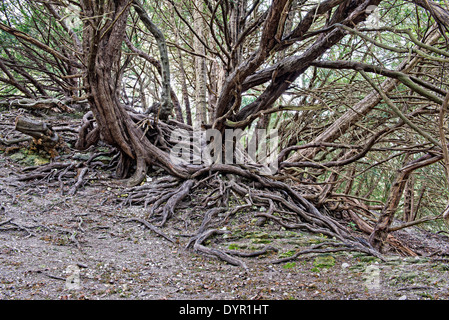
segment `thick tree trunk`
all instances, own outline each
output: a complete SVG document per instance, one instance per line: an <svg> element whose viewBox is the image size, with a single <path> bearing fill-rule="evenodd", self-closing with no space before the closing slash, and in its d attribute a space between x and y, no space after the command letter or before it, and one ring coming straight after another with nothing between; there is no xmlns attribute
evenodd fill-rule
<svg viewBox="0 0 449 320"><path fill-rule="evenodd" d="M132 163L136 164L135 173L124 183L128 185L138 185L146 176L148 165L157 163L173 175L184 177L185 173L171 163L169 156L157 148L144 136L142 131L134 122L124 107L119 101L120 88L116 84L116 80L120 67L120 60L121 46L125 36L125 28L130 6L132 2L124 0L108 1L101 7L93 5L91 1L82 1L83 11L87 18L85 23L83 36L84 52L87 69L87 73L84 81L86 82L89 102L102 140L118 148L122 154L117 173L119 178L127 178L124 174L128 173L127 167ZM109 19L105 22L102 18L107 13Z"/></svg>
<svg viewBox="0 0 449 320"><path fill-rule="evenodd" d="M201 57L205 55L205 50L204 46L199 39L198 40L195 36L194 41L194 51L202 56L195 56L194 60L195 62L195 95L196 113L195 118L193 122L194 127L199 128L207 122L207 70L205 58ZM201 14L198 10L201 10L204 1L196 0L195 5L197 8L194 13L194 28L199 38L203 37L204 24Z"/></svg>

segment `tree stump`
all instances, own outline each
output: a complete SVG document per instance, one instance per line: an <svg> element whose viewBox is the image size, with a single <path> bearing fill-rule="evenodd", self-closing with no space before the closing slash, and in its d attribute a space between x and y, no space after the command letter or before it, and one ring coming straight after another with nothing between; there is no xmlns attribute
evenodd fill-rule
<svg viewBox="0 0 449 320"><path fill-rule="evenodd" d="M32 137L33 138L33 142L36 146L41 148L48 152L53 159L57 154L56 148L60 143L60 138L58 134L53 130L51 126L43 122L29 119L21 116L18 116L15 121L15 128L16 130Z"/></svg>

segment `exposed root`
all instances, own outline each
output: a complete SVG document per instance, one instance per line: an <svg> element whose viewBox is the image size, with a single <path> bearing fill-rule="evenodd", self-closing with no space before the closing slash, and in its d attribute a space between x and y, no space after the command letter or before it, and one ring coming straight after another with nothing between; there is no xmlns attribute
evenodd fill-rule
<svg viewBox="0 0 449 320"><path fill-rule="evenodd" d="M85 183L84 178L88 171L88 168L86 167L80 170L77 181L72 187L67 194L71 196L75 194L78 189Z"/></svg>
<svg viewBox="0 0 449 320"><path fill-rule="evenodd" d="M208 166L172 166L171 171L167 169L171 164L164 150L169 150L175 142L170 141L171 125L161 122L157 125L144 117L134 114L131 118L140 124L143 131L138 133L148 138L138 151L141 155L134 160L114 150L108 151L94 152L87 160L76 163L70 162L55 162L44 166L28 168L17 180L22 182L27 181L29 185L56 182L63 194L73 195L83 187L99 167L105 170L116 168L116 177L123 178L120 183L126 182L117 199L118 206L142 205L145 211L145 219L131 219L126 222L139 222L171 243L178 243L160 230L175 216L176 210L187 203L191 194L199 194L202 198L196 206L199 210L191 210L190 215L203 212L200 216L201 225L194 234L190 234L186 247L201 253L217 257L231 264L246 268L246 264L235 257L248 257L262 255L277 249L272 247L250 253L212 248L204 243L207 239L229 233L225 229L240 210L251 210L250 217L258 219L257 225L262 226L269 221L282 228L323 235L332 240L320 245L299 252L289 259L294 259L304 254L343 251L356 251L382 258L381 254L373 248L364 236L368 236L373 230L373 222L361 218L348 208L344 209L345 205L356 206L358 202L353 199L334 196L330 188L306 188L301 184L290 184L286 176L278 177L262 176L254 166L221 164L215 164ZM83 121L79 142L83 148L88 148L97 142L95 122L91 115L86 115ZM405 255L414 255L415 253L390 236L386 240L400 252ZM157 166L172 175L160 178L148 177L148 169ZM346 216L356 223L363 235L349 228L346 221L342 221L342 211L346 211ZM108 165L95 159L103 155L111 156L117 154ZM370 210L360 205L360 209L369 215ZM150 154L155 157L153 165L148 159ZM71 186L66 192L65 187L69 182ZM182 174L173 174L180 170Z"/></svg>
<svg viewBox="0 0 449 320"><path fill-rule="evenodd" d="M110 152L95 153L86 161L77 161L73 158L72 161L62 162L52 162L44 165L28 167L24 168L15 180L20 183L27 183L21 185L21 188L32 188L36 186L44 184L48 186L54 186L59 187L61 196L62 195L66 194L73 197L79 190L91 180L95 180L95 177L98 173L97 168L107 169L108 165L100 161L93 161L100 156L109 155L112 153Z"/></svg>
<svg viewBox="0 0 449 320"><path fill-rule="evenodd" d="M3 231L23 231L27 233L27 237L35 236L35 234L31 231L29 227L26 227L12 221L14 220L12 218L5 221L1 222L0 223L0 232Z"/></svg>
<svg viewBox="0 0 449 320"><path fill-rule="evenodd" d="M166 222L174 213L175 208L178 203L188 195L195 181L193 180L187 180L176 190L167 202L165 206L164 207L162 214L162 220L161 225L163 226Z"/></svg>
<svg viewBox="0 0 449 320"><path fill-rule="evenodd" d="M195 235L190 238L186 246L186 248L187 248L191 247L193 243L197 241L206 231L209 227L212 221L213 216L225 210L225 208L212 208L205 213L201 224Z"/></svg>
<svg viewBox="0 0 449 320"><path fill-rule="evenodd" d="M342 221L330 215L323 203L320 208L314 203L310 188L306 190L299 185L292 187L286 183L265 177L241 167L221 165L211 167L206 171L199 171L193 179L182 180L169 176L148 178L147 183L121 190L116 200L119 206L140 205L146 210L145 219L131 219L126 222L138 222L171 243L179 243L179 241L161 230L175 215L178 209L188 204L193 193L196 197L198 210L191 210L190 215L203 212L200 216L200 226L194 234L190 234L185 246L205 255L217 257L231 264L246 268L246 263L236 257L245 258L266 254L277 249L271 246L255 252L241 252L234 250L219 250L211 244L205 244L207 239L229 233L228 227L238 212L249 209L253 212L247 217L258 219L257 225L261 226L270 221L279 226L288 230L296 230L325 236L333 241L301 251L289 258L294 259L304 254L311 253L346 251L362 252L383 259L381 254L372 247L366 239L357 234ZM28 181L27 187L43 183L55 183L61 190L61 194L73 195L89 180L98 166L105 168L94 160L105 152L92 153L87 161L76 163L56 162L43 166L27 168L17 181ZM359 219L358 223L359 229L369 234L372 228L365 220ZM399 252L409 255L413 253L404 246ZM400 243L390 238L392 245L399 249ZM64 186L71 180L71 188L64 192ZM320 196L318 191L315 196L315 200ZM280 260L275 263L280 263L285 260Z"/></svg>
<svg viewBox="0 0 449 320"><path fill-rule="evenodd" d="M280 251L276 248L272 246L266 246L261 250L250 252L242 252L234 250L225 250L224 252L230 255L242 257L255 257L259 256L264 255L270 252L276 252Z"/></svg>
<svg viewBox="0 0 449 320"><path fill-rule="evenodd" d="M140 220L141 224L147 223L152 226L151 221L161 221L160 226L164 225L173 217L181 201L191 194L195 194L197 190L210 190L203 195L203 200L199 202L205 213L201 215L201 223L194 235L190 234L185 247L209 256L215 256L231 264L246 268L246 264L236 257L252 257L265 254L278 249L269 246L256 252L242 252L234 250L220 250L204 244L206 240L212 237L230 233L227 228L231 219L239 211L251 208L265 208L264 211L256 210L250 217L261 219L260 226L269 221L289 230L298 230L325 236L335 241L330 241L300 252L289 258L294 259L303 254L344 251L357 251L383 259L382 255L371 247L367 240L359 236L354 236L350 229L334 218L319 209L310 201L304 198L301 189L294 189L282 182L271 180L243 170L244 176L234 174L240 172L241 168L231 169L225 166L226 172L219 177L218 171L210 173L206 178L199 174L196 179L186 180L182 183L176 179L166 177L144 185L123 190L127 198L117 199L124 205L132 205L139 204L150 208L147 214L147 220Z"/></svg>
<svg viewBox="0 0 449 320"><path fill-rule="evenodd" d="M138 222L142 224L147 228L165 239L170 242L174 244L177 242L171 238L164 233L158 228L147 221L142 219L133 218L125 221L126 222Z"/></svg>
<svg viewBox="0 0 449 320"><path fill-rule="evenodd" d="M216 234L220 234L229 233L229 231L213 229L208 229L199 235L196 239L193 244L193 249L204 254L217 257L227 262L232 265L239 266L248 271L247 265L242 261L233 257L226 253L217 249L207 247L203 245L203 242L210 237Z"/></svg>
<svg viewBox="0 0 449 320"><path fill-rule="evenodd" d="M277 264L287 262L294 260L303 255L311 253L326 253L346 251L358 251L366 253L370 255L374 255L384 261L385 260L381 255L377 253L373 250L366 250L366 248L360 246L355 248L354 246L338 242L324 242L319 244L312 246L308 249L302 250L289 257L284 258L271 261L272 264ZM334 246L331 248L322 248L326 246Z"/></svg>
<svg viewBox="0 0 449 320"><path fill-rule="evenodd" d="M386 242L393 247L400 253L404 255L411 256L417 256L417 255L414 251L407 247L400 241L393 236L394 235L389 234L386 239ZM365 233L370 234L373 232L373 227L372 227L364 220L359 217L354 211L350 210L347 211L350 215L353 222L357 225L359 229L364 231Z"/></svg>

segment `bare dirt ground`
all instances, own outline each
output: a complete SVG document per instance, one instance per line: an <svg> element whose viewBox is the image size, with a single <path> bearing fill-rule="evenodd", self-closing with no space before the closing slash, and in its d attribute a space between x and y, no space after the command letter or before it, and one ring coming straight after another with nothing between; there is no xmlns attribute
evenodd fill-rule
<svg viewBox="0 0 449 320"><path fill-rule="evenodd" d="M193 194L162 231L176 241L175 245L130 218L144 219L146 211L142 206L120 206L116 200L122 196L122 190L103 183L108 180L100 176L93 178L73 196L62 195L57 185L37 184L32 187L10 182L24 167L4 152L0 157L0 299L101 299L186 299L190 300L249 299L279 300L284 299L331 299L335 300L358 299L367 300L404 299L449 299L449 280L448 237L443 234L438 235L416 228L396 234L398 238L407 239L412 248L422 253L419 257L402 257L392 253L385 255L385 261L359 253L341 252L322 254L307 254L289 262L275 264L271 262L331 239L321 236L285 230L275 225L257 226L251 210L244 212L227 227L229 233L214 237L205 245L226 250L253 252L268 246L278 249L256 257L243 258L249 270L233 266L214 257L205 256L185 247L191 233L198 228L203 212Z"/></svg>

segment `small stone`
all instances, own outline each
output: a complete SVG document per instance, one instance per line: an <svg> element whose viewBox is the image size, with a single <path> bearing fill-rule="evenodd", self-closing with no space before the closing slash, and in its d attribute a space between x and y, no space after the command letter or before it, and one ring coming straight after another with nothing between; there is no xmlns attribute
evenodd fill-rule
<svg viewBox="0 0 449 320"><path fill-rule="evenodd" d="M404 295L402 296L397 300L407 300L407 296L406 295Z"/></svg>
<svg viewBox="0 0 449 320"><path fill-rule="evenodd" d="M345 269L349 267L350 265L347 263L343 263L341 266L342 269Z"/></svg>

